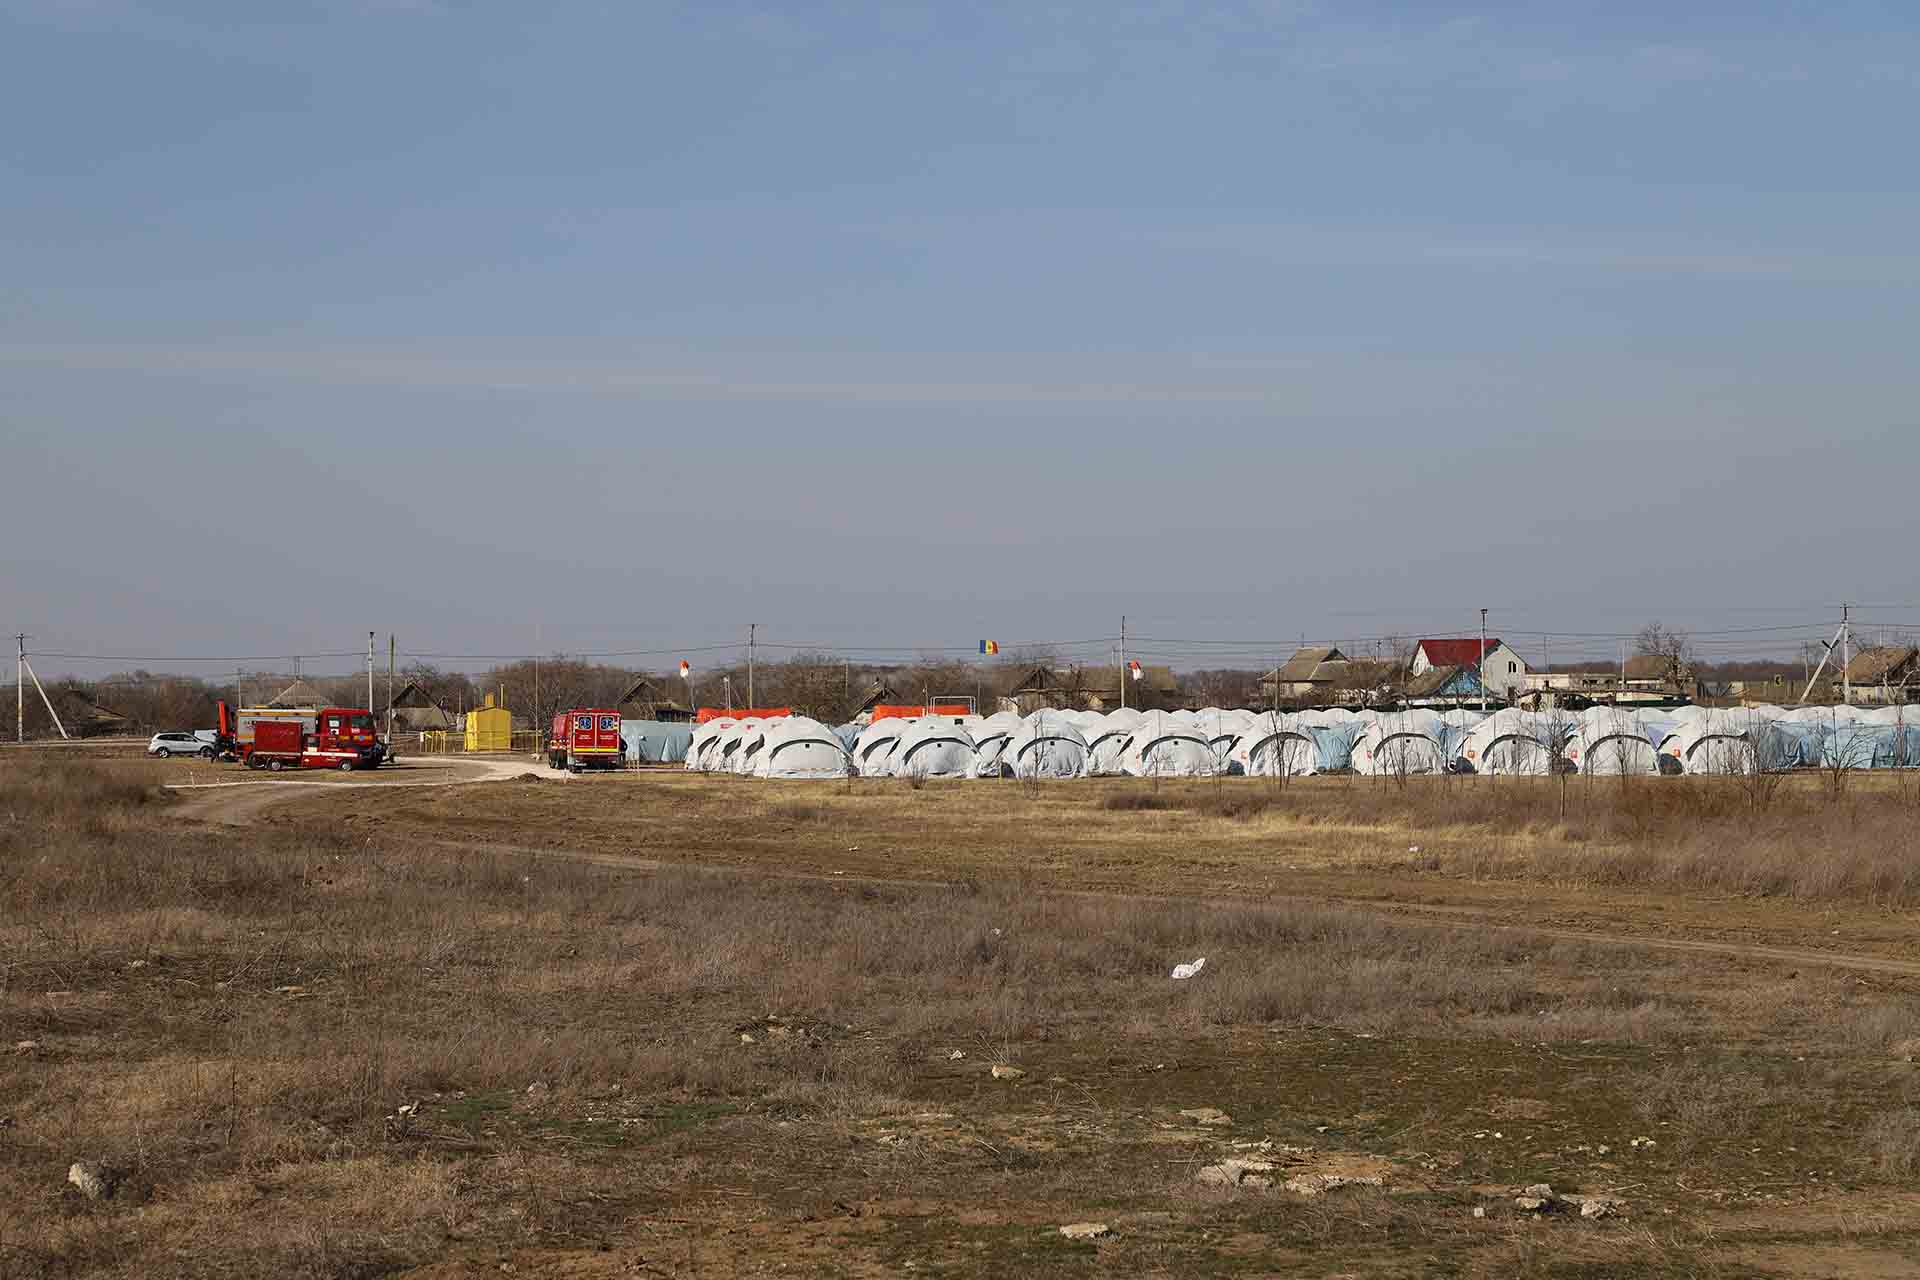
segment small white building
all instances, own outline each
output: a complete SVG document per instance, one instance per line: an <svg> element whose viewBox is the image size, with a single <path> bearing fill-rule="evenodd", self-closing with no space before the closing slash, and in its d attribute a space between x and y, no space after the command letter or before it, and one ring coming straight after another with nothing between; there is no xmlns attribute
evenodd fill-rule
<svg viewBox="0 0 1920 1280"><path fill-rule="evenodd" d="M1525 661L1499 638L1489 638L1484 642L1476 638L1422 639L1416 648L1409 674L1418 677L1435 668L1453 666L1477 667L1482 685L1489 695L1510 703L1515 701L1526 691L1529 669Z"/></svg>

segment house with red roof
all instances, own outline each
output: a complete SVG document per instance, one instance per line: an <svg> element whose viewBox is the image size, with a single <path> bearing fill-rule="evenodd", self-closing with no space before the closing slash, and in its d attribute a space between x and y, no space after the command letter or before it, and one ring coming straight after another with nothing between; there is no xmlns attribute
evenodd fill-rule
<svg viewBox="0 0 1920 1280"><path fill-rule="evenodd" d="M1464 667L1478 672L1481 684L1490 696L1511 703L1525 690L1528 667L1525 661L1499 638L1489 637L1484 642L1478 637L1464 638L1423 638L1416 648L1410 670L1411 676L1418 677L1438 667Z"/></svg>

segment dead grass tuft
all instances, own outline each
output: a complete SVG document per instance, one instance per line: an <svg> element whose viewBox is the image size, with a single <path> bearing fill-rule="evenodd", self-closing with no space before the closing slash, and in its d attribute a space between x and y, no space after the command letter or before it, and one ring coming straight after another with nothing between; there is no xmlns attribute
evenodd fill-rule
<svg viewBox="0 0 1920 1280"><path fill-rule="evenodd" d="M833 810L824 804L802 801L783 801L767 806L766 816L775 821L802 823L813 823L826 820L833 815Z"/></svg>
<svg viewBox="0 0 1920 1280"><path fill-rule="evenodd" d="M1867 1163L1887 1178L1909 1181L1920 1169L1920 1107L1905 1105L1876 1114L1867 1121L1861 1135L1861 1149Z"/></svg>
<svg viewBox="0 0 1920 1280"><path fill-rule="evenodd" d="M1130 789L1108 790L1101 795L1097 803L1102 810L1121 812L1173 810L1186 807L1172 794L1163 794L1157 790Z"/></svg>

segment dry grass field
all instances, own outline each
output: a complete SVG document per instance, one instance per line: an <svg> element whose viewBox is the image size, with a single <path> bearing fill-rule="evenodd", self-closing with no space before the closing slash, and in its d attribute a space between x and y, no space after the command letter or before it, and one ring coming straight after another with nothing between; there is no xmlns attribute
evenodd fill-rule
<svg viewBox="0 0 1920 1280"><path fill-rule="evenodd" d="M0 1276L1322 1275L1611 1276L1903 1275L1920 1270L1920 923L1916 805L1904 782L1795 780L1769 794L1675 780L1497 784L1487 780L1016 784L775 784L664 773L420 787L160 789L145 762L86 764L10 756L0 768ZM1514 1199L1539 1183L1619 1204L1591 1219L1565 1198L1532 1213ZM91 1200L65 1181L73 1161L103 1164L115 1191ZM1059 1225L1105 1222L1103 1239L1068 1240ZM1204 972L1176 983L1168 969L1204 954Z"/></svg>

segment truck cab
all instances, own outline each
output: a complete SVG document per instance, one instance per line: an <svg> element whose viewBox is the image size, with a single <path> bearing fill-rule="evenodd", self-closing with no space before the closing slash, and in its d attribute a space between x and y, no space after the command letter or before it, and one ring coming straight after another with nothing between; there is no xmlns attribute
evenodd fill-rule
<svg viewBox="0 0 1920 1280"><path fill-rule="evenodd" d="M218 740L222 750L252 767L326 767L346 769L374 768L390 757L387 744L380 738L373 713L367 709L336 707L302 708L242 708L236 713L222 702Z"/></svg>
<svg viewBox="0 0 1920 1280"><path fill-rule="evenodd" d="M385 744L380 740L375 719L371 711L363 709L328 707L319 712L308 753L321 755L333 766L347 768L376 768L385 757Z"/></svg>
<svg viewBox="0 0 1920 1280"><path fill-rule="evenodd" d="M621 716L615 708L575 708L555 715L552 725L547 752L549 768L580 772L587 769L615 769L624 766L624 745L621 738Z"/></svg>

